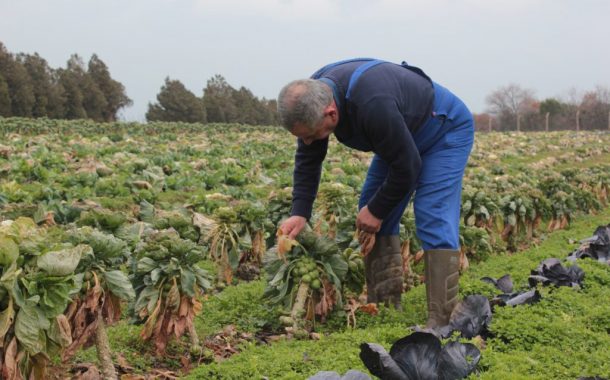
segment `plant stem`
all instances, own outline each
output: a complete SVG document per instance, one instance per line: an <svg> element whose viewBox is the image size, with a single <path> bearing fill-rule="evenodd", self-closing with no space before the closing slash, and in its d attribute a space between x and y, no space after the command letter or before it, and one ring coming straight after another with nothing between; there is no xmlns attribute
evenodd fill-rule
<svg viewBox="0 0 610 380"><path fill-rule="evenodd" d="M95 341L97 354L102 373L104 379L109 380L118 380L117 375L112 358L108 336L106 330L104 320L100 310L98 313L98 319L96 329Z"/></svg>

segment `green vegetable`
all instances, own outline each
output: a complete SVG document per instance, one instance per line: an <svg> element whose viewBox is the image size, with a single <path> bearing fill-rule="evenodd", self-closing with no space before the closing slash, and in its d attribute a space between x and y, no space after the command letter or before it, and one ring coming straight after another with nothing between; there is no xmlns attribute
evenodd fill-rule
<svg viewBox="0 0 610 380"><path fill-rule="evenodd" d="M14 262L18 258L19 254L19 248L17 244L10 238L6 236L0 236L0 266L8 266Z"/></svg>

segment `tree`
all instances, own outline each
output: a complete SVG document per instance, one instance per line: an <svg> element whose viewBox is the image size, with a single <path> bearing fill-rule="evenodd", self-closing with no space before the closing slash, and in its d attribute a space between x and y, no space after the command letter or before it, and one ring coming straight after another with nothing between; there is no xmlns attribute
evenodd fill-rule
<svg viewBox="0 0 610 380"><path fill-rule="evenodd" d="M42 58L36 53L33 55L23 54L19 54L18 57L19 62L24 66L30 78L32 84L35 101L32 111L32 117L41 117L48 116L50 104L55 104L51 99L51 97L59 95L55 93L52 74L52 70L48 65L47 61Z"/></svg>
<svg viewBox="0 0 610 380"><path fill-rule="evenodd" d="M610 91L608 88L601 86L597 86L595 90L586 92L583 97L579 107L581 111L582 123L582 127L585 129L608 129L608 121L610 110Z"/></svg>
<svg viewBox="0 0 610 380"><path fill-rule="evenodd" d="M51 73L51 84L50 93L48 98L47 111L47 117L54 119L62 119L66 113L65 107L66 101L67 103L66 91L61 82L60 81L60 74L59 70L55 70L53 69Z"/></svg>
<svg viewBox="0 0 610 380"><path fill-rule="evenodd" d="M13 55L8 52L2 43L0 43L0 74L4 77L11 99L11 116L31 117L33 108L35 103L33 88L30 78L26 70L23 66Z"/></svg>
<svg viewBox="0 0 610 380"><path fill-rule="evenodd" d="M84 107L84 96L81 84L85 74L82 61L78 55L72 55L67 64L67 69L59 69L59 82L65 91L64 118L69 119L82 119L87 117L87 113Z"/></svg>
<svg viewBox="0 0 610 380"><path fill-rule="evenodd" d="M206 113L202 101L190 91L178 80L171 80L168 76L157 97L157 104L148 104L148 110L146 114L147 121L171 121L194 122L206 123Z"/></svg>
<svg viewBox="0 0 610 380"><path fill-rule="evenodd" d="M533 90L525 89L516 84L509 84L508 86L502 87L487 96L486 101L489 107L489 113L493 114L500 122L501 130L505 130L510 129L519 122L521 116L530 116L537 112L538 108L538 104L533 94Z"/></svg>
<svg viewBox="0 0 610 380"><path fill-rule="evenodd" d="M8 86L2 74L0 74L0 116L7 117L11 115L11 102L9 90Z"/></svg>
<svg viewBox="0 0 610 380"><path fill-rule="evenodd" d="M234 94L235 89L228 84L224 77L218 74L207 81L206 89L204 89L203 102L206 112L208 122L228 123L237 121L238 117L238 109L235 104Z"/></svg>
<svg viewBox="0 0 610 380"><path fill-rule="evenodd" d="M106 105L102 110L101 117L104 121L115 121L119 110L124 107L132 105L132 100L126 95L124 86L119 82L113 79L112 78L106 65L96 54L93 54L88 64L88 73L99 89L105 97Z"/></svg>
<svg viewBox="0 0 610 380"><path fill-rule="evenodd" d="M546 115L548 112L552 116L557 115L562 113L565 107L563 103L558 100L554 98L547 98L540 103L539 111L541 115Z"/></svg>

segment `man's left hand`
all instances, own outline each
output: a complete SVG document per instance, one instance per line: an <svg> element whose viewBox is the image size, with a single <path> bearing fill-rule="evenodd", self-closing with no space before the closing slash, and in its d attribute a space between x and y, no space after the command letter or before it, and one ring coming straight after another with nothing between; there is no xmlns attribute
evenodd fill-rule
<svg viewBox="0 0 610 380"><path fill-rule="evenodd" d="M365 232L372 233L376 233L381 229L382 220L376 217L369 211L367 205L360 210L358 214L356 222L356 227L361 230Z"/></svg>

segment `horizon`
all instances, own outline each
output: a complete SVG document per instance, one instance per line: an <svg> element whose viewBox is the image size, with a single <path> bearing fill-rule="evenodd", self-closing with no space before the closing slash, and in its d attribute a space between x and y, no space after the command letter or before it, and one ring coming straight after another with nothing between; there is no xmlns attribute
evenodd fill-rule
<svg viewBox="0 0 610 380"><path fill-rule="evenodd" d="M610 24L604 21L610 11L610 2L590 0L580 2L540 0L523 0L491 3L480 0L445 0L401 2L397 0L357 1L335 0L295 1L287 0L231 1L209 0L136 0L126 4L113 0L100 4L69 0L12 2L0 0L0 14L4 15L0 30L0 39L11 53L39 54L53 68L63 67L73 53L87 61L92 54L97 54L107 65L113 78L122 83L134 104L121 110L119 114L124 121L142 121L149 102L154 103L166 76L180 81L199 98L208 79L217 74L222 75L233 88L246 87L258 98L276 99L280 88L290 80L306 77L327 63L356 56L370 56L398 63L403 60L421 68L436 81L452 90L477 114L486 112L485 98L493 91L513 83L532 91L538 100L552 97L561 99L578 98L583 92L610 85L610 51L603 48L610 33Z"/></svg>

